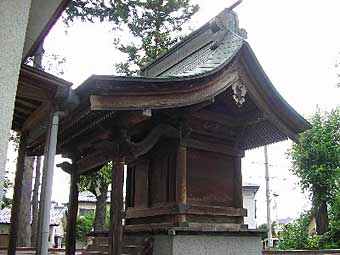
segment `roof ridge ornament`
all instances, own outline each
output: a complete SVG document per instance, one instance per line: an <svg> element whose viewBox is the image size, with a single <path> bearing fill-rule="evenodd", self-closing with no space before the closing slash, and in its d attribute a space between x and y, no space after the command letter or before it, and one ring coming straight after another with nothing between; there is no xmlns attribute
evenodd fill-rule
<svg viewBox="0 0 340 255"><path fill-rule="evenodd" d="M211 30L214 34L213 44L211 46L211 50L215 50L222 42L226 34L229 32L233 33L245 40L247 37L247 33L245 29L240 29L239 24L238 16L237 16L236 12L233 11L234 8L240 4L241 4L242 0L239 0L231 6L230 7L225 9L213 19L209 22L209 26Z"/></svg>

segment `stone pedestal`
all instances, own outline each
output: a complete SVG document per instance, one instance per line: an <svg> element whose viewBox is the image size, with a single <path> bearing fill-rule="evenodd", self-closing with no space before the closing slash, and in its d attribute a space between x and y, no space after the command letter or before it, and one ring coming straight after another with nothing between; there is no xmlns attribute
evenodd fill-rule
<svg viewBox="0 0 340 255"><path fill-rule="evenodd" d="M262 253L261 239L260 232L245 230L247 231L227 232L189 232L172 230L174 231L169 231L168 235L164 234L154 235L153 255L261 255Z"/></svg>

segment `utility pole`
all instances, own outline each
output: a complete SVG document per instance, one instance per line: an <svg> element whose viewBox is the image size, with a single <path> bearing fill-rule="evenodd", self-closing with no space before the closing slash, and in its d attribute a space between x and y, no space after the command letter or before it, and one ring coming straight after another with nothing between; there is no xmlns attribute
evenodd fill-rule
<svg viewBox="0 0 340 255"><path fill-rule="evenodd" d="M269 248L273 246L272 241L272 231L270 211L270 197L269 178L269 171L268 156L267 147L265 144L264 148L265 162L265 173L266 189L266 193L267 211L267 217L268 235L268 246Z"/></svg>

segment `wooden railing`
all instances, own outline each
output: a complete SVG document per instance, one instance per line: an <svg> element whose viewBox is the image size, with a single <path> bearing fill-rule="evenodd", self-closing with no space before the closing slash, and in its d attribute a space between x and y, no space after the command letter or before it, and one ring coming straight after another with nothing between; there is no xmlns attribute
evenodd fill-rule
<svg viewBox="0 0 340 255"><path fill-rule="evenodd" d="M340 249L338 250L279 250L281 251L275 250L265 250L261 253L264 255L318 255L340 255Z"/></svg>

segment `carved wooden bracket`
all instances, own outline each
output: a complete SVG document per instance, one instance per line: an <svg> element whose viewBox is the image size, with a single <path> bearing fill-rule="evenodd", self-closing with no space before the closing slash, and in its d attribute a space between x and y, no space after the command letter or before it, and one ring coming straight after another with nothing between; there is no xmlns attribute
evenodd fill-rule
<svg viewBox="0 0 340 255"><path fill-rule="evenodd" d="M60 163L56 165L56 166L60 168L65 172L69 174L72 174L74 170L75 166L70 163L65 161L65 162Z"/></svg>
<svg viewBox="0 0 340 255"><path fill-rule="evenodd" d="M79 173L83 174L100 166L105 164L110 161L116 161L128 163L145 154L151 150L159 140L163 136L173 138L179 138L179 132L176 128L169 125L164 124L160 124L151 130L149 134L140 142L133 142L127 134L126 130L122 129L117 131L114 135L115 139L102 141L101 143L93 144L94 152L82 158L77 161L77 166L79 170ZM59 167L64 167L63 170L66 171L68 167L67 163L65 162Z"/></svg>
<svg viewBox="0 0 340 255"><path fill-rule="evenodd" d="M134 160L140 156L144 155L145 154L151 150L159 140L161 136L163 136L171 138L179 138L179 131L175 128L169 125L163 124L161 124L152 129L152 130L146 137L145 139L139 142L135 143L130 141L130 139L125 140L125 145L128 149L128 153L127 157L129 161Z"/></svg>
<svg viewBox="0 0 340 255"><path fill-rule="evenodd" d="M233 93L233 98L235 101L238 107L241 107L245 101L245 96L247 92L247 89L245 85L239 82L237 82L232 85Z"/></svg>

